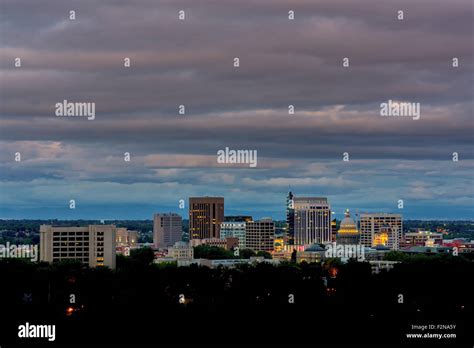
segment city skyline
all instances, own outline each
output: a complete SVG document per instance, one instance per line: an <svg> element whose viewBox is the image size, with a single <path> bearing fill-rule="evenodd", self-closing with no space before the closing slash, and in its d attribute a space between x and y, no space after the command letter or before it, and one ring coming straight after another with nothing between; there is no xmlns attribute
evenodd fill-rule
<svg viewBox="0 0 474 348"><path fill-rule="evenodd" d="M163 345L188 346L231 345L288 346L311 345L384 346L420 344L456 346L472 342L474 281L474 11L473 0L102 0L0 0L0 274L6 280L0 290L5 324L0 326L0 348L28 345Z"/></svg>

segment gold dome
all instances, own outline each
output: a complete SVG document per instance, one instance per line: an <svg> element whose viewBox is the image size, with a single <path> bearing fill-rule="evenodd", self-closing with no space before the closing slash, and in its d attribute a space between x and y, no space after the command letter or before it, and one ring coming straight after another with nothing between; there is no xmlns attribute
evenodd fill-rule
<svg viewBox="0 0 474 348"><path fill-rule="evenodd" d="M357 229L357 227L354 221L350 216L350 214L349 209L346 209L345 213L345 217L341 222L340 227L338 231L338 234L357 234L359 233Z"/></svg>

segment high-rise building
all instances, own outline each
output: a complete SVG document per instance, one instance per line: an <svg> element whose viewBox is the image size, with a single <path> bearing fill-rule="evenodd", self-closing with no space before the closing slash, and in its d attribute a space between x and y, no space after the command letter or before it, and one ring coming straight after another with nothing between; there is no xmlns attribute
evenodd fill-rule
<svg viewBox="0 0 474 348"><path fill-rule="evenodd" d="M340 227L338 231L336 241L337 239L337 244L359 244L359 232L356 224L350 216L349 209L346 209L344 218L341 222Z"/></svg>
<svg viewBox="0 0 474 348"><path fill-rule="evenodd" d="M176 242L181 241L182 237L182 218L179 214L171 213L163 214L159 213L154 215L153 222L153 241L155 248L164 248L173 246Z"/></svg>
<svg viewBox="0 0 474 348"><path fill-rule="evenodd" d="M238 245L240 249L244 249L246 246L246 221L226 221L221 223L220 230L220 238L223 239L230 237L238 238Z"/></svg>
<svg viewBox="0 0 474 348"><path fill-rule="evenodd" d="M310 245L316 243L326 243L331 241L331 209L326 197L293 197L294 217L294 235L295 245Z"/></svg>
<svg viewBox="0 0 474 348"><path fill-rule="evenodd" d="M77 260L92 267L101 266L106 266L114 270L116 264L116 227L113 225L91 225L84 227L69 227L45 225L40 225L40 260L48 262L58 262L64 260Z"/></svg>
<svg viewBox="0 0 474 348"><path fill-rule="evenodd" d="M294 208L293 195L291 191L288 194L286 202L286 229L288 240L288 244L293 246L294 242Z"/></svg>
<svg viewBox="0 0 474 348"><path fill-rule="evenodd" d="M402 216L401 214L381 213L360 213L360 224L359 228L360 234L360 242L365 246L369 247L384 246L397 251L399 248L403 227Z"/></svg>
<svg viewBox="0 0 474 348"><path fill-rule="evenodd" d="M257 252L260 251L272 252L274 248L275 224L271 218L266 218L258 221L251 221L246 223L246 248L251 249Z"/></svg>
<svg viewBox="0 0 474 348"><path fill-rule="evenodd" d="M220 238L220 225L224 220L224 197L189 197L189 239L196 239Z"/></svg>

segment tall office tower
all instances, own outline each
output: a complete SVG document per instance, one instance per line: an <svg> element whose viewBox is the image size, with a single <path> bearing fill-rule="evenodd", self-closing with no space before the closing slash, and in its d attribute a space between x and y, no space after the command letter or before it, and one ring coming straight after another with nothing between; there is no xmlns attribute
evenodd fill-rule
<svg viewBox="0 0 474 348"><path fill-rule="evenodd" d="M251 221L246 223L246 248L251 249L257 252L260 251L272 252L274 248L275 224L271 218L266 218L258 221Z"/></svg>
<svg viewBox="0 0 474 348"><path fill-rule="evenodd" d="M40 260L48 262L56 262L64 260L78 260L92 267L101 266L106 266L114 270L116 264L116 227L113 225L91 225L84 227L56 227L49 225L40 225Z"/></svg>
<svg viewBox="0 0 474 348"><path fill-rule="evenodd" d="M238 245L240 249L244 249L246 246L246 221L226 221L221 223L220 228L220 238L225 239L231 237L238 238Z"/></svg>
<svg viewBox="0 0 474 348"><path fill-rule="evenodd" d="M288 194L286 202L286 226L287 232L288 242L289 246L294 244L294 206L293 197L294 197L291 191Z"/></svg>
<svg viewBox="0 0 474 348"><path fill-rule="evenodd" d="M295 245L310 245L316 243L322 243L331 242L331 233L332 229L331 224L331 213L330 206L326 198L322 197L293 197L294 209L294 225Z"/></svg>
<svg viewBox="0 0 474 348"><path fill-rule="evenodd" d="M163 214L157 213L159 214L154 214L153 221L153 243L156 248L164 248L173 246L177 242L182 240L182 218L180 215L173 213Z"/></svg>
<svg viewBox="0 0 474 348"><path fill-rule="evenodd" d="M349 208L345 210L345 218L341 222L340 227L337 234L337 244L359 244L359 231L357 230L357 226L353 219L350 216Z"/></svg>
<svg viewBox="0 0 474 348"><path fill-rule="evenodd" d="M360 213L360 242L365 246L370 247L374 247L378 245L382 245L394 250L398 250L402 234L403 227L402 216L401 214L382 213Z"/></svg>
<svg viewBox="0 0 474 348"><path fill-rule="evenodd" d="M189 197L189 239L220 238L220 225L224 220L224 197Z"/></svg>

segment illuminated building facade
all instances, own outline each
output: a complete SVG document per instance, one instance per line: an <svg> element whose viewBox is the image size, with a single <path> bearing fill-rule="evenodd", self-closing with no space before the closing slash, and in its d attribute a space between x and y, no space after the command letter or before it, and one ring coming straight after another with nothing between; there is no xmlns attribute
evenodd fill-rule
<svg viewBox="0 0 474 348"><path fill-rule="evenodd" d="M337 239L336 237L337 244L359 244L359 232L357 228L356 224L352 218L351 218L349 209L346 209L344 218L341 222L340 227L337 233Z"/></svg>
<svg viewBox="0 0 474 348"><path fill-rule="evenodd" d="M387 226L383 226L379 232L374 233L373 245L376 247L377 246L388 246L390 228Z"/></svg>
<svg viewBox="0 0 474 348"><path fill-rule="evenodd" d="M365 246L370 247L383 246L393 250L398 250L399 248L403 229L402 214L380 213L360 213L360 224L359 228L360 234L360 242Z"/></svg>
<svg viewBox="0 0 474 348"><path fill-rule="evenodd" d="M284 251L285 241L285 239L288 237L281 235L277 235L279 236L275 236L274 241L274 252L280 252Z"/></svg>
<svg viewBox="0 0 474 348"><path fill-rule="evenodd" d="M224 197L191 197L189 200L189 239L196 239L220 238L220 228L221 224L224 220Z"/></svg>
<svg viewBox="0 0 474 348"><path fill-rule="evenodd" d="M126 228L116 228L116 246L119 247L136 247L138 242L138 232L136 231L130 231Z"/></svg>

